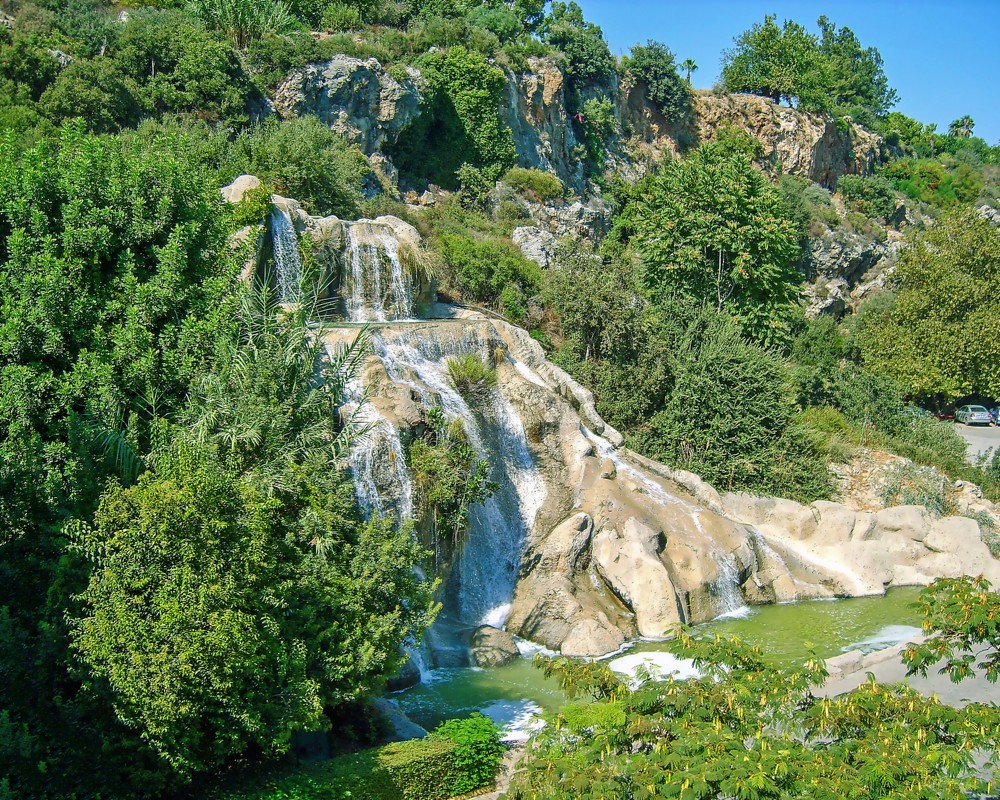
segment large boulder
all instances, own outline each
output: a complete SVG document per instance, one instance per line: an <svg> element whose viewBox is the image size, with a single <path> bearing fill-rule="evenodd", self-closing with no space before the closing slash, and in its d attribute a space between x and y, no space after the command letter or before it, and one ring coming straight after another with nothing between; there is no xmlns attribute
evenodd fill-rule
<svg viewBox="0 0 1000 800"><path fill-rule="evenodd" d="M494 667L503 666L516 660L520 654L513 636L505 631L489 626L480 626L473 635L471 643L471 658L474 665L481 667Z"/></svg>
<svg viewBox="0 0 1000 800"><path fill-rule="evenodd" d="M593 544L593 557L599 573L617 595L636 615L636 624L640 635L647 637L664 637L682 620L675 590L666 567L659 557L666 545L663 533L632 517L627 521L622 530L604 529L595 538Z"/></svg>

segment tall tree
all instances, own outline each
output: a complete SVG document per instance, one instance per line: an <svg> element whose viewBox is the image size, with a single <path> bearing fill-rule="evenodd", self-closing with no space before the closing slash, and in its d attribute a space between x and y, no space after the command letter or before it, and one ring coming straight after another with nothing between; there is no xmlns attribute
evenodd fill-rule
<svg viewBox="0 0 1000 800"><path fill-rule="evenodd" d="M881 54L875 47L864 48L852 30L846 27L839 28L825 16L821 16L818 21L821 33L819 47L827 62L830 84L828 89L832 105L847 110L862 108L876 115L885 114L899 100L896 91L889 87L888 79L884 72Z"/></svg>
<svg viewBox="0 0 1000 800"><path fill-rule="evenodd" d="M644 284L652 299L678 292L736 316L750 338L767 345L786 341L798 299L800 276L794 265L799 249L796 230L785 214L780 193L752 166L747 155L720 144L706 144L685 160L672 161L643 185L638 197L625 211L619 225L632 228L631 244L640 257Z"/></svg>
<svg viewBox="0 0 1000 800"><path fill-rule="evenodd" d="M766 96L777 102L785 101L807 108L822 108L829 99L825 93L830 83L827 63L820 51L816 38L797 23L788 19L779 27L774 16L770 15L736 38L733 48L724 52L722 66L722 83L729 92L746 92Z"/></svg>
<svg viewBox="0 0 1000 800"><path fill-rule="evenodd" d="M881 314L867 316L857 338L865 368L893 377L912 397L953 399L972 393L1000 396L1000 306L993 286L1000 263L1000 230L972 209L953 213L913 239L911 246L901 252L891 280L896 292L895 304Z"/></svg>
<svg viewBox="0 0 1000 800"><path fill-rule="evenodd" d="M680 65L681 69L685 71L686 76L686 80L689 86L691 86L691 76L693 72L698 70L699 68L695 61L691 58L686 58Z"/></svg>
<svg viewBox="0 0 1000 800"><path fill-rule="evenodd" d="M971 138L975 126L975 122L968 114L951 122L949 126L949 136Z"/></svg>

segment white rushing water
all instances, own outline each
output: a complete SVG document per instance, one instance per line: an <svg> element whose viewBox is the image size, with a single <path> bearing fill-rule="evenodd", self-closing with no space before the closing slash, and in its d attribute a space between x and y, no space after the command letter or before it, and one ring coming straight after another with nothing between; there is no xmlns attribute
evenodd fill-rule
<svg viewBox="0 0 1000 800"><path fill-rule="evenodd" d="M275 282L280 303L296 303L301 301L302 262L299 253L297 235L291 219L287 211L275 208L271 215L272 250L275 269Z"/></svg>
<svg viewBox="0 0 1000 800"><path fill-rule="evenodd" d="M390 515L400 522L413 518L413 496L412 479L406 460L398 430L370 402L362 406L356 423L370 428L351 443L349 460L357 498L366 518L375 513L383 516ZM347 384L345 410L352 414L363 401L364 392L359 381L353 380Z"/></svg>
<svg viewBox="0 0 1000 800"><path fill-rule="evenodd" d="M428 407L439 403L448 420L460 420L469 442L478 455L490 463L490 477L499 488L484 504L471 507L469 531L453 566L446 597L457 620L470 625L489 624L500 627L506 619L520 565L524 543L545 497L546 489L528 447L523 425L516 411L498 390L494 389L473 408L452 385L447 368L448 358L470 352L482 354L486 348L471 328L464 341L452 342L444 347L415 330L405 338L387 342L377 340L376 350L391 380L410 386Z"/></svg>
<svg viewBox="0 0 1000 800"><path fill-rule="evenodd" d="M348 317L353 322L380 322L413 318L413 289L412 282L400 259L398 239L381 226L367 222L347 225L344 256L349 263L349 284L346 297Z"/></svg>

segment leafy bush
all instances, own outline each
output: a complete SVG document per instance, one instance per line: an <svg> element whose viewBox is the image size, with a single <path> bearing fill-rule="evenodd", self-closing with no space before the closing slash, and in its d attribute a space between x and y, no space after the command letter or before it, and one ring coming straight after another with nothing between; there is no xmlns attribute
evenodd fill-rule
<svg viewBox="0 0 1000 800"><path fill-rule="evenodd" d="M237 138L232 157L242 171L254 174L271 184L276 192L297 199L314 214L331 214L351 218L356 215L362 177L369 172L367 161L361 152L313 116L305 116L283 121L270 120L265 124L250 129Z"/></svg>
<svg viewBox="0 0 1000 800"><path fill-rule="evenodd" d="M254 775L243 778L241 787L212 793L209 800L441 800L489 786L496 777L504 747L492 722L478 714L473 714L469 719L446 721L427 737L365 750L355 754L341 756L319 764L286 772L276 777L272 773L262 776Z"/></svg>
<svg viewBox="0 0 1000 800"><path fill-rule="evenodd" d="M498 239L475 240L465 233L451 233L440 236L439 248L447 269L451 273L445 280L454 284L464 297L475 302L498 303L504 290L512 286L519 290L522 299L536 292L541 282L541 269L535 262L527 260L511 242ZM508 291L508 302L515 297ZM513 307L508 312L517 312Z"/></svg>
<svg viewBox="0 0 1000 800"><path fill-rule="evenodd" d="M433 736L446 738L458 745L454 756L455 766L461 774L451 785L451 791L455 794L464 794L489 784L497 775L505 748L499 739L495 725L490 719L477 712L466 719L455 719L444 722L434 731Z"/></svg>
<svg viewBox="0 0 1000 800"><path fill-rule="evenodd" d="M496 374L494 369L488 366L475 354L466 354L448 359L447 365L449 377L456 390L464 396L471 398L481 397L489 393L492 388L496 386Z"/></svg>
<svg viewBox="0 0 1000 800"><path fill-rule="evenodd" d="M872 218L879 217L887 220L895 211L897 203L896 194L892 184L884 176L872 176L844 175L838 180L837 191L848 206Z"/></svg>
<svg viewBox="0 0 1000 800"><path fill-rule="evenodd" d="M500 112L506 81L503 71L489 63L482 54L457 46L445 51L428 52L415 61L426 79L425 110L401 136L391 150L395 162L406 177L417 183L429 181L451 189L457 188L456 173L460 166L467 163L481 170L489 181L494 181L516 162L516 153L512 135Z"/></svg>
<svg viewBox="0 0 1000 800"><path fill-rule="evenodd" d="M408 444L407 461L412 474L419 529L429 533L437 570L440 545L458 546L467 532L469 506L483 502L496 491L496 484L489 480L489 463L478 455L469 443L460 422L448 424L440 407L433 407L427 413L427 430ZM476 365L482 363L473 357L477 363L466 366L455 365L455 376L449 363L449 373L455 385L459 387L458 374L464 380L472 380L480 374ZM487 381L489 376L486 372L480 380ZM480 387L474 381L475 390Z"/></svg>
<svg viewBox="0 0 1000 800"><path fill-rule="evenodd" d="M560 179L551 173L536 169L528 169L516 167L509 170L502 178L503 182L529 199L538 202L544 202L563 197L565 189Z"/></svg>
<svg viewBox="0 0 1000 800"><path fill-rule="evenodd" d="M667 120L673 122L681 122L689 118L692 112L690 88L678 72L673 53L664 44L651 40L645 46L637 45L633 47L630 55L624 59L623 65L632 76L646 85L646 97L655 104Z"/></svg>
<svg viewBox="0 0 1000 800"><path fill-rule="evenodd" d="M550 14L544 20L541 30L543 40L563 51L566 59L564 70L572 88L577 91L585 86L609 77L615 70L615 60L608 47L600 27L585 20L580 6L575 2L557 2L552 3Z"/></svg>
<svg viewBox="0 0 1000 800"><path fill-rule="evenodd" d="M488 205L490 193L493 189L495 184L485 175L483 171L471 165L466 163L457 170L456 175L459 187L459 201L465 209L484 211Z"/></svg>
<svg viewBox="0 0 1000 800"><path fill-rule="evenodd" d="M878 479L878 487L881 500L886 506L909 505L922 505L931 513L938 516L946 515L954 512L953 503L948 494L949 487L944 477L935 468L918 466L910 463L903 463L890 466L881 472Z"/></svg>
<svg viewBox="0 0 1000 800"><path fill-rule="evenodd" d="M746 342L730 319L707 308L690 322L676 349L671 366L673 385L663 408L630 436L636 449L648 456L697 473L721 490L746 490L812 499L830 497L833 485L825 462L804 430L792 426L794 411L783 362L772 352Z"/></svg>

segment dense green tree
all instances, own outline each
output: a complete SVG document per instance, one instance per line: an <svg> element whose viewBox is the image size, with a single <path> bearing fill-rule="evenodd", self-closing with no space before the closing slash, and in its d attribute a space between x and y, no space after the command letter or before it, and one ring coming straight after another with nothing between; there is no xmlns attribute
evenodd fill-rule
<svg viewBox="0 0 1000 800"><path fill-rule="evenodd" d="M429 52L417 60L427 82L426 95L427 110L419 116L391 150L401 170L415 180L430 181L449 188L457 188L456 172L465 163L481 170L488 180L495 181L517 161L512 134L500 111L506 79L503 72L478 53L457 45L444 52Z"/></svg>
<svg viewBox="0 0 1000 800"><path fill-rule="evenodd" d="M96 59L91 61L74 62L61 72L53 83L40 98L39 107L48 118L57 124L70 119L82 119L93 132L111 132L135 122L139 116L139 107L126 82L126 78L117 64L110 59Z"/></svg>
<svg viewBox="0 0 1000 800"><path fill-rule="evenodd" d="M992 287L1000 262L1000 230L972 210L953 213L916 237L900 255L892 280L896 293L895 304L881 314L867 320L857 336L863 364L869 369L895 378L911 397L954 399L971 393L1000 396L1000 308Z"/></svg>
<svg viewBox="0 0 1000 800"><path fill-rule="evenodd" d="M198 19L180 11L151 9L132 13L122 30L114 54L115 61L130 81L133 93L147 116L186 112L214 121L245 123L249 118L249 103L257 93L232 45L219 35L208 31Z"/></svg>
<svg viewBox="0 0 1000 800"><path fill-rule="evenodd" d="M780 28L774 16L766 16L763 23L758 23L735 39L734 48L724 52L721 79L726 91L760 94L779 102L789 101L808 109L820 108L831 99L824 94L830 83L827 63L820 51L815 37L797 23L787 19Z"/></svg>
<svg viewBox="0 0 1000 800"><path fill-rule="evenodd" d="M608 47L600 27L585 20L581 7L571 0L571 2L554 2L540 29L541 34L545 41L561 50L566 56L564 70L574 88L579 89L590 83L598 82L610 76L615 68L615 60Z"/></svg>
<svg viewBox="0 0 1000 800"><path fill-rule="evenodd" d="M861 116L865 122L885 113L896 103L897 97L884 74L881 55L875 47L863 48L856 36L848 27L839 28L823 15L819 20L821 37L816 37L796 22L786 19L780 28L774 16L766 16L764 20L736 38L733 48L723 53L722 82L727 91L760 94L779 102L784 100L807 109L820 109Z"/></svg>
<svg viewBox="0 0 1000 800"><path fill-rule="evenodd" d="M793 424L795 411L785 363L776 353L746 342L733 322L709 308L691 318L673 353L671 364L673 386L663 408L637 427L629 437L635 449L652 458L694 472L723 490L747 490L811 500L828 497L831 491L830 475L823 458Z"/></svg>
<svg viewBox="0 0 1000 800"><path fill-rule="evenodd" d="M14 796L56 797L127 794L141 784L150 793L162 785L151 753L82 684L68 648L67 614L77 606L72 597L86 585L86 572L79 560L68 556L64 526L70 518L90 519L105 481L118 474L118 461L104 446L111 431L140 451L148 441L148 414L169 414L180 408L190 380L210 363L216 340L226 335L232 313L228 298L242 259L227 246L228 224L215 185L188 153L154 141L141 143L87 135L73 125L63 130L61 139L18 154L10 141L0 143L0 454L0 615L3 619L0 682L9 722L34 749L20 761L25 770L6 773Z"/></svg>
<svg viewBox="0 0 1000 800"><path fill-rule="evenodd" d="M645 84L647 97L657 106L666 119L672 122L681 122L691 115L691 99L689 89L678 73L673 53L662 43L650 41L645 46L637 45L632 48L631 54L623 60L623 68L636 79Z"/></svg>
<svg viewBox="0 0 1000 800"><path fill-rule="evenodd" d="M830 81L829 90L832 94L832 103L840 109L847 110L861 108L875 115L885 114L899 100L896 91L890 87L883 69L883 60L878 50L873 47L863 48L853 31L846 27L839 28L825 16L821 16L818 21L821 33L819 47L827 62Z"/></svg>
<svg viewBox="0 0 1000 800"><path fill-rule="evenodd" d="M794 266L799 252L796 231L784 213L781 196L751 164L747 156L716 144L704 145L686 159L670 162L644 183L639 197L626 209L617 225L631 229L631 245L640 257L644 284L653 300L677 292L705 302L736 317L749 337L766 344L786 342L798 298L800 277Z"/></svg>

